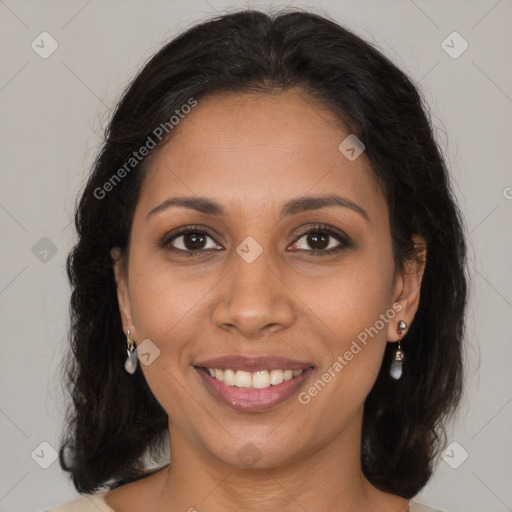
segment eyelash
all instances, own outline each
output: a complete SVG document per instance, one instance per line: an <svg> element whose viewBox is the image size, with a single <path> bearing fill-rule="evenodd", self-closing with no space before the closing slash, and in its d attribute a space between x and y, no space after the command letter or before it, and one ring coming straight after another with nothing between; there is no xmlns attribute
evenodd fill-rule
<svg viewBox="0 0 512 512"><path fill-rule="evenodd" d="M299 249L299 251L304 251L312 254L316 256L324 256L336 253L351 246L350 238L346 235L324 224L316 224L307 228L307 230L301 232L297 237L294 244L305 236L312 233L317 234L325 234L336 239L340 244L333 248L325 250L312 249L310 250ZM206 251L218 250L216 249L200 249L193 251L175 248L170 245L174 240L181 236L189 234L197 234L206 235L217 243L210 232L199 226L189 226L170 236L164 236L159 246L164 249L169 249L175 252L181 253L188 256L200 256Z"/></svg>

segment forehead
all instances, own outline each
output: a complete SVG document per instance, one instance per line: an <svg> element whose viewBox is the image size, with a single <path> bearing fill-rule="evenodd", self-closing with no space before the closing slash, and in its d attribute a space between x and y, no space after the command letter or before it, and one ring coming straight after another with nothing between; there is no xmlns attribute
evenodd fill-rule
<svg viewBox="0 0 512 512"><path fill-rule="evenodd" d="M241 206L253 211L270 210L275 202L280 205L288 199L301 196L339 193L362 205L371 217L380 218L386 206L364 153L351 162L337 148L349 134L334 114L305 93L298 91L290 91L277 94L244 94L216 95L200 101L179 123L172 135L172 139L161 148L151 163L139 197L140 208L146 212L171 196L184 195L212 196L229 210L230 204L239 214Z"/></svg>

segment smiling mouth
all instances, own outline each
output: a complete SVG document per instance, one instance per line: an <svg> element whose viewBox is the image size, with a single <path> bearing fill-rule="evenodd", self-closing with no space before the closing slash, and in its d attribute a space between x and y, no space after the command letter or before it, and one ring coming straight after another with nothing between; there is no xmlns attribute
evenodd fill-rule
<svg viewBox="0 0 512 512"><path fill-rule="evenodd" d="M201 367L201 369L209 373L212 378L223 383L228 386L233 387L251 389L264 389L273 386L277 386L285 382L302 376L304 369L296 370L285 369L261 370L253 372L238 370Z"/></svg>
<svg viewBox="0 0 512 512"><path fill-rule="evenodd" d="M313 374L316 368L312 366L308 366L302 369L279 369L250 371L244 370L221 369L204 366L194 366L206 388L216 400L228 407L240 412L262 412L270 410L287 401L299 391Z"/></svg>

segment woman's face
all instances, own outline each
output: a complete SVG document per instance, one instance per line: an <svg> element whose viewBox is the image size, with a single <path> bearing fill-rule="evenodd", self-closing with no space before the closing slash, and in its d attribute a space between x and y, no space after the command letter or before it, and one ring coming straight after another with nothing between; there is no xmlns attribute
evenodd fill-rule
<svg viewBox="0 0 512 512"><path fill-rule="evenodd" d="M127 275L123 274L118 251L113 249L120 307L124 327L139 346L140 366L156 399L168 413L172 439L173 429L194 449L231 465L267 467L293 462L342 438L354 440L360 429L364 401L377 378L387 340L397 341L396 325L401 318L410 324L417 307L421 275L395 273L386 201L377 186L364 154L354 159L337 147L350 135L337 125L334 116L303 93L291 91L273 95L224 95L202 100L178 125L172 139L152 161L137 204L132 227ZM225 371L216 373L220 381L201 368L207 360L227 358L211 365ZM179 198L191 198L198 207L173 204L168 201ZM291 373L278 370L304 370L302 374L285 381ZM341 198L324 205L322 198Z"/></svg>

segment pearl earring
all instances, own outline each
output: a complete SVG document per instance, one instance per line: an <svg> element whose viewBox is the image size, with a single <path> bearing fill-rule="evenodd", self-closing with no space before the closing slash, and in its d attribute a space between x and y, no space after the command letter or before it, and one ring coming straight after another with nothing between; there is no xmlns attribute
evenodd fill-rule
<svg viewBox="0 0 512 512"><path fill-rule="evenodd" d="M135 373L137 366L137 359L135 353L134 353L136 348L134 342L130 337L130 330L127 330L127 337L126 335L127 343L127 356L124 367L127 372L131 374Z"/></svg>
<svg viewBox="0 0 512 512"><path fill-rule="evenodd" d="M398 342L398 347L394 354L392 362L390 368L390 374L393 379L399 380L402 374L403 361L405 357L403 350L401 349L400 340ZM400 320L397 327L397 333L402 335L402 332L408 328L406 321Z"/></svg>

